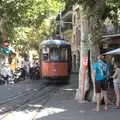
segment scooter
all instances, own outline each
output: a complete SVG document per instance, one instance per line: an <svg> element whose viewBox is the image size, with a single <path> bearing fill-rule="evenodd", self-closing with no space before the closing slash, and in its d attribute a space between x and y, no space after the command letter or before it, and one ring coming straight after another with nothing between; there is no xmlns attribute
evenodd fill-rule
<svg viewBox="0 0 120 120"><path fill-rule="evenodd" d="M13 79L15 83L20 81L24 80L24 70L21 68L17 68L15 72L13 74Z"/></svg>
<svg viewBox="0 0 120 120"><path fill-rule="evenodd" d="M6 84L14 84L14 82L11 76L7 75L8 76L0 75L0 83L1 85Z"/></svg>
<svg viewBox="0 0 120 120"><path fill-rule="evenodd" d="M0 77L0 85L6 84L5 83L5 81L3 76L1 74Z"/></svg>

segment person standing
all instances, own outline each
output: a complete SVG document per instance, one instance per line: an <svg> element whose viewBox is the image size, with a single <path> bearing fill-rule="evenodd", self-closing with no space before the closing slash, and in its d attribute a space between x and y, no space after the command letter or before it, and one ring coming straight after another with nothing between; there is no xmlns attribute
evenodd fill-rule
<svg viewBox="0 0 120 120"><path fill-rule="evenodd" d="M115 63L114 67L115 71L112 77L113 79L114 89L116 97L116 104L115 108L120 108L120 70L119 65L116 65Z"/></svg>
<svg viewBox="0 0 120 120"><path fill-rule="evenodd" d="M104 56L100 55L97 57L97 60L95 64L93 66L92 78L95 85L96 99L96 104L97 102L96 107L96 111L99 112L100 110L101 93L102 91L104 99L105 103L104 110L107 111L108 109L108 104L107 89L107 78L109 74L109 70L108 65L104 62L103 58L104 60Z"/></svg>

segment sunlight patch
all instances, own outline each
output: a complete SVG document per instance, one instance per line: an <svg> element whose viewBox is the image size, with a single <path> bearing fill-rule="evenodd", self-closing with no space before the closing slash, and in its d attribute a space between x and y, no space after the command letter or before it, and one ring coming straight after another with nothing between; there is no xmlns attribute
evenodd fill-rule
<svg viewBox="0 0 120 120"><path fill-rule="evenodd" d="M46 108L41 111L36 117L36 119L37 119L51 115L63 112L67 111L64 109L56 108L50 107L52 108Z"/></svg>
<svg viewBox="0 0 120 120"><path fill-rule="evenodd" d="M3 111L7 108L4 108L4 107L0 109L0 112L5 112Z"/></svg>
<svg viewBox="0 0 120 120"><path fill-rule="evenodd" d="M36 105L29 104L28 106L30 107L37 108L42 108L44 106L40 105L36 104Z"/></svg>
<svg viewBox="0 0 120 120"><path fill-rule="evenodd" d="M68 88L63 90L67 91L76 91L76 89Z"/></svg>
<svg viewBox="0 0 120 120"><path fill-rule="evenodd" d="M34 116L36 113L35 109L34 111L29 112L31 111L24 111L26 112L20 111L17 112L17 111L10 113L5 117L1 120L31 120Z"/></svg>

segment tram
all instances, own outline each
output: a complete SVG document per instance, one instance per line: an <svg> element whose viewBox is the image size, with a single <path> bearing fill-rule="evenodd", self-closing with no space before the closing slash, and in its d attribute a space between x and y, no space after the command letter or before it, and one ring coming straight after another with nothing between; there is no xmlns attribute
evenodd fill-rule
<svg viewBox="0 0 120 120"><path fill-rule="evenodd" d="M57 40L51 39L53 40L45 40L41 42L40 47L40 69L41 77L46 79L53 80L65 80L62 82L69 82L69 78L71 71L72 64L71 49L71 45L67 42L64 40ZM65 78L67 79L64 79Z"/></svg>

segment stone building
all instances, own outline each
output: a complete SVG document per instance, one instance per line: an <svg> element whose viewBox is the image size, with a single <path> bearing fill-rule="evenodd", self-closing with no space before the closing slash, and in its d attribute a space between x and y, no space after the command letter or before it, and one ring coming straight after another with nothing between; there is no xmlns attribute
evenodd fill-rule
<svg viewBox="0 0 120 120"><path fill-rule="evenodd" d="M72 50L72 72L79 72L80 60L80 18L79 5L74 5L72 10L70 10L66 13L62 15L63 20L64 24L63 31L64 35L64 39L70 42Z"/></svg>
<svg viewBox="0 0 120 120"><path fill-rule="evenodd" d="M73 8L73 13L72 18L73 28L72 32L73 30L72 35L72 47L73 61L73 69L75 72L79 72L80 62L80 36L81 38L80 33L81 35L80 30L80 16L79 5L74 5Z"/></svg>

